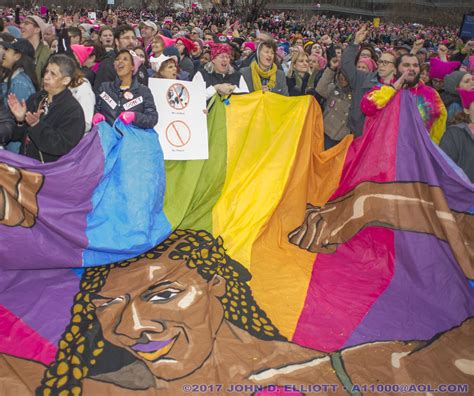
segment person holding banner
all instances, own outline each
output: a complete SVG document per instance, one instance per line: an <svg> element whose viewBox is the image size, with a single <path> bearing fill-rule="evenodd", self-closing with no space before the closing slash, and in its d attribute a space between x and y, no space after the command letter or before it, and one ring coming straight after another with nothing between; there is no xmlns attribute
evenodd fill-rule
<svg viewBox="0 0 474 396"><path fill-rule="evenodd" d="M92 120L93 126L105 120L112 126L117 118L121 119L125 124L133 124L140 128L145 129L154 128L158 121L158 115L152 94L149 88L139 83L137 79L136 74L143 61L132 51L123 49L119 52L115 60L114 65L118 78L113 82L105 82L101 84L95 110L97 111Z"/></svg>
<svg viewBox="0 0 474 396"><path fill-rule="evenodd" d="M229 44L219 44L221 43L211 45L211 62L205 65L203 69L197 72L193 80L194 81L201 81L206 87L206 99L210 99L216 92L220 95L229 95L233 93L248 93L249 90L245 81L242 75L231 66L231 54L232 50Z"/></svg>

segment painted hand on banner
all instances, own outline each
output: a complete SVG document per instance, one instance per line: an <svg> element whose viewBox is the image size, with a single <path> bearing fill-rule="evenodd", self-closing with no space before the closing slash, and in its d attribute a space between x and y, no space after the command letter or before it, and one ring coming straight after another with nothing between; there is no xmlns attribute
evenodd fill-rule
<svg viewBox="0 0 474 396"><path fill-rule="evenodd" d="M135 119L135 112L123 112L119 115L119 119L126 125L128 125L132 123Z"/></svg>
<svg viewBox="0 0 474 396"><path fill-rule="evenodd" d="M12 227L20 226L28 228L33 226L36 222L39 210L37 200L37 195L43 184L43 177L41 174L10 166L6 164L0 164L0 224Z"/></svg>

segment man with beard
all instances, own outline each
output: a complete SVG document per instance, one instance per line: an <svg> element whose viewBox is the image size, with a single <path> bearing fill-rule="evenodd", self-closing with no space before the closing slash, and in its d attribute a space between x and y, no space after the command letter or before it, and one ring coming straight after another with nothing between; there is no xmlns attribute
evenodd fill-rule
<svg viewBox="0 0 474 396"><path fill-rule="evenodd" d="M366 116L372 116L382 109L399 90L404 89L414 96L421 117L429 133L432 140L438 145L446 128L447 111L439 95L435 89L424 84L420 79L420 68L419 61L415 54L405 54L398 58L395 63L398 79L392 86L376 86L364 96L361 102L361 108Z"/></svg>
<svg viewBox="0 0 474 396"><path fill-rule="evenodd" d="M124 49L129 50L133 50L137 45L137 38L133 28L128 25L119 25L114 31L114 41L116 52L112 52L103 59L98 70L97 71L94 83L94 90L97 94L102 83L108 81L115 81L117 77L114 66L115 57L117 53ZM136 75L138 82L148 87L148 77L145 66L141 65Z"/></svg>

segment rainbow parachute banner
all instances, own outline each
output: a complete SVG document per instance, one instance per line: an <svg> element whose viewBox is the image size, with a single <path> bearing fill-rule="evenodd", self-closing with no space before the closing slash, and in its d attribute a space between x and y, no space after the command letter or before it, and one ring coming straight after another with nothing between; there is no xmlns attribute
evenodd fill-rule
<svg viewBox="0 0 474 396"><path fill-rule="evenodd" d="M412 97L399 93L377 117L367 120L364 136L353 141L350 136L331 149L323 152L322 115L317 103L309 96L288 98L262 92L232 97L228 105L216 99L209 115L209 160L164 162L155 134L116 123L113 128L103 124L86 136L77 148L54 164L43 164L8 153L0 153L0 185L2 189L0 239L0 394L89 395L225 394L280 395L326 394L469 393L473 385L474 290L469 283L474 277L474 185L430 140Z"/></svg>

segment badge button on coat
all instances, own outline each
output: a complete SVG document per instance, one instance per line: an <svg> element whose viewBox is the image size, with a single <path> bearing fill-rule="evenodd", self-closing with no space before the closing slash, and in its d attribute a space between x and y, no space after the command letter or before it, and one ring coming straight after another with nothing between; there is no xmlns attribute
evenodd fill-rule
<svg viewBox="0 0 474 396"><path fill-rule="evenodd" d="M134 95L129 91L128 91L124 93L124 97L126 100L130 100L133 99Z"/></svg>

